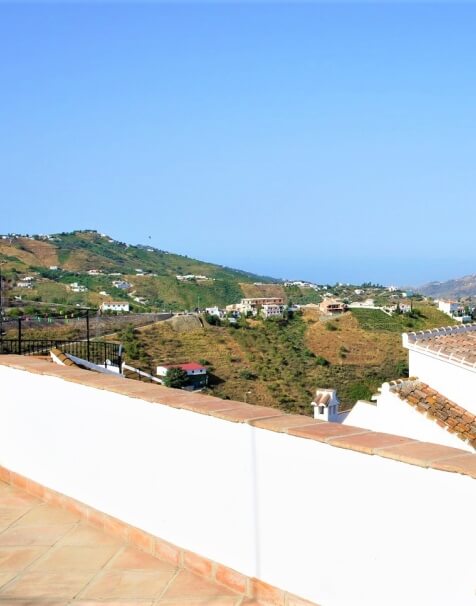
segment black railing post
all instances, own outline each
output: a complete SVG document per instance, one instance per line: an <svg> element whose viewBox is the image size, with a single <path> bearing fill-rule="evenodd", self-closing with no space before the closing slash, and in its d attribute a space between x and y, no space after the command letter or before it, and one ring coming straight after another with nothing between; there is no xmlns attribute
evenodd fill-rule
<svg viewBox="0 0 476 606"><path fill-rule="evenodd" d="M122 344L120 344L118 350L118 359L119 373L123 374L122 373Z"/></svg>
<svg viewBox="0 0 476 606"><path fill-rule="evenodd" d="M90 359L90 335L89 316L89 309L87 309L86 312L86 321L87 341L87 360L89 363Z"/></svg>
<svg viewBox="0 0 476 606"><path fill-rule="evenodd" d="M19 355L21 355L22 345L22 320L20 316L18 319L18 351Z"/></svg>
<svg viewBox="0 0 476 606"><path fill-rule="evenodd" d="M107 345L106 341L103 342L104 348L104 367L107 368Z"/></svg>

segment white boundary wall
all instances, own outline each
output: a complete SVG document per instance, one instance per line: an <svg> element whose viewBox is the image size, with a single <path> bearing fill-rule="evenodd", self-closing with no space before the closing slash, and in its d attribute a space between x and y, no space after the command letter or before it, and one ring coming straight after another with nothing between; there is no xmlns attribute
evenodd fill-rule
<svg viewBox="0 0 476 606"><path fill-rule="evenodd" d="M475 606L476 573L474 506L476 499L476 481L466 476L426 469L228 421L144 401L47 376L0 366L0 464L25 476L178 545L325 606L388 605Z"/></svg>

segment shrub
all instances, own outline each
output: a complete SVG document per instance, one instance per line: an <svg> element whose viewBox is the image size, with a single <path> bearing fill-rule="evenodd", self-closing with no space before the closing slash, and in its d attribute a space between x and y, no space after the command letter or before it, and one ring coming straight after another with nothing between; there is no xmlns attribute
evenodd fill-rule
<svg viewBox="0 0 476 606"><path fill-rule="evenodd" d="M175 367L173 368L169 368L165 377L164 378L164 385L168 387L175 388L180 388L184 386L188 383L188 377L186 372L180 368Z"/></svg>
<svg viewBox="0 0 476 606"><path fill-rule="evenodd" d="M257 377L257 375L251 371L247 369L243 370L239 373L240 378L247 380L255 380Z"/></svg>
<svg viewBox="0 0 476 606"><path fill-rule="evenodd" d="M315 360L317 365L322 366L329 366L329 361L323 357L319 355L317 355Z"/></svg>
<svg viewBox="0 0 476 606"><path fill-rule="evenodd" d="M350 385L348 389L348 395L350 399L354 401L361 400L369 400L371 397L373 392L366 383L355 383Z"/></svg>

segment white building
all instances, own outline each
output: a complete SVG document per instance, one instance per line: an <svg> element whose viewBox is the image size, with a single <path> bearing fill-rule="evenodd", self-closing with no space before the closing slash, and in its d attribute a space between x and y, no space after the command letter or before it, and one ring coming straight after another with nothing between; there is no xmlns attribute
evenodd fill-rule
<svg viewBox="0 0 476 606"><path fill-rule="evenodd" d="M438 303L438 309L448 315L452 316L459 311L460 307L460 305L458 302L454 301L443 300L439 300Z"/></svg>
<svg viewBox="0 0 476 606"><path fill-rule="evenodd" d="M225 314L224 310L221 309L216 306L212 307L209 307L205 309L205 311L208 315L215 316L221 319L224 318Z"/></svg>
<svg viewBox="0 0 476 606"><path fill-rule="evenodd" d="M266 319L271 318L279 318L283 317L283 314L285 307L284 305L264 304L261 308L260 314Z"/></svg>
<svg viewBox="0 0 476 606"><path fill-rule="evenodd" d="M114 287L122 290L126 290L130 288L132 288L133 285L130 283L126 281L122 280L116 280L112 283Z"/></svg>
<svg viewBox="0 0 476 606"><path fill-rule="evenodd" d="M130 310L129 303L120 301L120 302L116 301L116 302L113 301L109 302L105 302L101 304L100 308L101 312L106 312L110 311L113 312L128 313Z"/></svg>
<svg viewBox="0 0 476 606"><path fill-rule="evenodd" d="M208 383L208 373L207 368L194 362L190 362L192 363L157 365L157 377L162 383L169 370L173 368L179 368L185 372L189 380L189 385L184 388L187 389L199 389L206 386Z"/></svg>
<svg viewBox="0 0 476 606"><path fill-rule="evenodd" d="M72 292L79 293L87 292L88 290L88 288L83 285L82 285L77 282L72 282L69 287Z"/></svg>
<svg viewBox="0 0 476 606"><path fill-rule="evenodd" d="M441 444L474 452L476 445L476 324L472 324L403 334L403 345L409 352L409 373L411 378L383 384L374 402L358 401L345 420L346 424Z"/></svg>

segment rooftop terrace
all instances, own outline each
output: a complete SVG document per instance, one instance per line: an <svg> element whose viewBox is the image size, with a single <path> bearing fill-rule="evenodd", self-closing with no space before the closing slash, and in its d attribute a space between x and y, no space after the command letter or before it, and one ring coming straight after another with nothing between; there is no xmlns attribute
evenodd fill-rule
<svg viewBox="0 0 476 606"><path fill-rule="evenodd" d="M60 605L97 606L119 602L125 606L185 606L205 605L218 606L241 606L254 603L230 589L202 578L180 565L169 563L133 547L113 534L109 534L88 524L80 514L46 503L16 487L0 481L0 605Z"/></svg>

